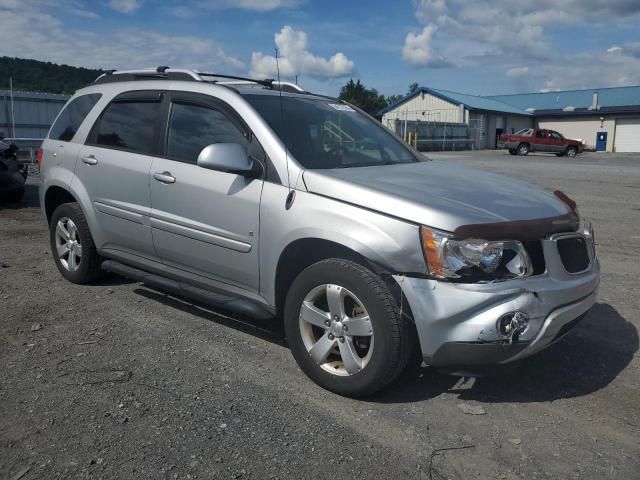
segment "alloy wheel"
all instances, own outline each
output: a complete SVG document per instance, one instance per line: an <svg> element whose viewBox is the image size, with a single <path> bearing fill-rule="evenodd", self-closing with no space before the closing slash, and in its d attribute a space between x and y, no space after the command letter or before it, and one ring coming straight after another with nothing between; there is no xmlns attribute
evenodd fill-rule
<svg viewBox="0 0 640 480"><path fill-rule="evenodd" d="M80 266L82 255L82 247L77 227L73 221L67 217L63 217L56 223L55 240L56 252L58 256L59 260L63 267L69 271L76 271Z"/></svg>
<svg viewBox="0 0 640 480"><path fill-rule="evenodd" d="M300 331L305 348L314 361L325 371L338 376L347 376L356 374L366 367L371 358L374 346L374 335L372 322L362 301L352 292L341 286L333 284L323 284L314 288L306 295L301 306L299 317Z"/></svg>

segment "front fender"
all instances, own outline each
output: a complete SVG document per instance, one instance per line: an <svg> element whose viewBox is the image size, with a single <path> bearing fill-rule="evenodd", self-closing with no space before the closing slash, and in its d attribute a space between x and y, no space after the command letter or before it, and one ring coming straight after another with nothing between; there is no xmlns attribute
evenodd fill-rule
<svg viewBox="0 0 640 480"><path fill-rule="evenodd" d="M265 182L261 205L260 260L261 294L271 303L275 305L275 286L278 261L286 247L297 240L313 238L334 242L360 254L371 262L392 272L415 273L426 273L419 237L419 226L395 218L322 196L302 191L296 191L294 203L288 210L285 205L288 189L283 186Z"/></svg>

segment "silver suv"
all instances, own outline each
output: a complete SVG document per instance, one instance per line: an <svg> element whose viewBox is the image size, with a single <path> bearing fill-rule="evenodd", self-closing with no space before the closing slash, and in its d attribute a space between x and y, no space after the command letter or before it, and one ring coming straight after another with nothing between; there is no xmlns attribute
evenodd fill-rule
<svg viewBox="0 0 640 480"><path fill-rule="evenodd" d="M141 281L149 286L255 318L283 321L291 352L302 370L318 385L343 395L364 396L381 389L401 373L410 359L420 358L430 365L453 368L512 362L537 352L563 336L594 304L600 277L591 224L579 216L575 203L561 192L548 192L519 181L425 158L359 109L337 99L309 93L292 84L270 80L253 80L160 67L156 70L109 72L76 93L61 111L42 147L40 200L50 228L51 248L60 274L73 283L92 282L107 270Z"/></svg>

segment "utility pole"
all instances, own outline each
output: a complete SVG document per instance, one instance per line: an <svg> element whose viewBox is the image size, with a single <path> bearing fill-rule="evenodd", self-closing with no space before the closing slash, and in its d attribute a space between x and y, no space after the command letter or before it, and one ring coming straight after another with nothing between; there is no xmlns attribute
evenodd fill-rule
<svg viewBox="0 0 640 480"><path fill-rule="evenodd" d="M12 134L12 138L16 138L15 125L15 114L14 107L13 88L12 77L9 78L10 86L10 96L11 114Z"/></svg>

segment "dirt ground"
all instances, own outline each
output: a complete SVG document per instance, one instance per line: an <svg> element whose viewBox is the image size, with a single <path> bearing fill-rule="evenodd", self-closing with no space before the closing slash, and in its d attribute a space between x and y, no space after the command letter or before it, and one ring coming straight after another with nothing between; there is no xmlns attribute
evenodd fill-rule
<svg viewBox="0 0 640 480"><path fill-rule="evenodd" d="M468 479L640 479L640 359L638 354L640 249L640 155L586 154L575 159L546 156L512 157L501 152L431 154L435 158L508 174L554 189L560 188L578 202L581 212L594 220L603 275L598 303L583 322L559 343L498 376L479 378L451 377L427 367L409 372L382 393L365 401L345 399L318 388L297 369L277 326L229 318L114 276L87 287L63 282L49 253L46 224L37 206L36 188L32 185L21 205L0 206L0 478L29 480L66 478L233 479L375 478Z"/></svg>

